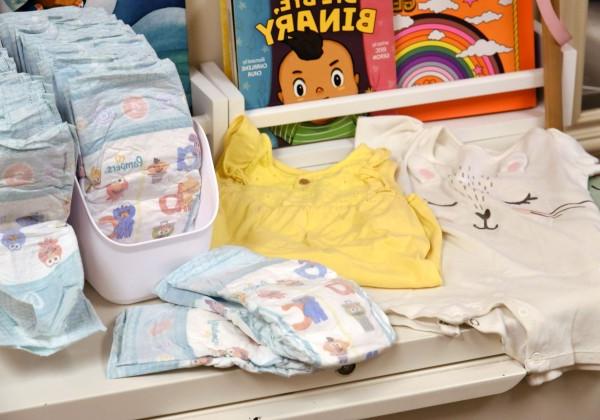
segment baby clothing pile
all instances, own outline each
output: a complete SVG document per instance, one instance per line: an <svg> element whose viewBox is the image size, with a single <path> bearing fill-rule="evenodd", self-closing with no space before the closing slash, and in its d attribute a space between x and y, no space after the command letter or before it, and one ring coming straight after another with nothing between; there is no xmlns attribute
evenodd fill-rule
<svg viewBox="0 0 600 420"><path fill-rule="evenodd" d="M72 127L62 122L55 106L53 94L45 87L41 78L24 73L16 73L17 66L3 45L9 39L5 37L6 20L4 15L0 15L0 151L0 345L23 349L38 355L49 355L76 341L104 328L83 293L83 270L75 234L66 222L69 212L74 181L76 146Z"/></svg>
<svg viewBox="0 0 600 420"><path fill-rule="evenodd" d="M59 111L63 119L76 127L79 147L81 186L93 219L106 236L118 242L132 243L161 238L193 229L200 199L201 181L200 174L201 148L177 71L172 61L159 59L144 37L134 33L130 27L98 8L68 8L51 9L46 13L17 13L18 17L8 17L2 31L17 59L17 68L40 76L44 89L55 92Z"/></svg>
<svg viewBox="0 0 600 420"><path fill-rule="evenodd" d="M287 376L359 362L374 357L394 343L395 334L386 316L355 283L341 278L333 271L321 265L307 261L268 258L241 247L227 246L210 251L186 263L160 282L156 289L157 296L169 303L129 308L116 321L108 372L110 379L201 365L219 367L237 366L252 372L266 372Z"/></svg>

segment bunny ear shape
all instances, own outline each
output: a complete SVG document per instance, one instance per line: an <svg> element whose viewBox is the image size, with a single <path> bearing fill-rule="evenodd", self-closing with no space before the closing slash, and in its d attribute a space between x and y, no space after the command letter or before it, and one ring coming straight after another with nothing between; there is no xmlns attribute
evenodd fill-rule
<svg viewBox="0 0 600 420"><path fill-rule="evenodd" d="M516 152L512 154L501 163L500 169L500 173L507 174L513 174L520 173L524 172L528 164L528 158L524 153L520 152Z"/></svg>

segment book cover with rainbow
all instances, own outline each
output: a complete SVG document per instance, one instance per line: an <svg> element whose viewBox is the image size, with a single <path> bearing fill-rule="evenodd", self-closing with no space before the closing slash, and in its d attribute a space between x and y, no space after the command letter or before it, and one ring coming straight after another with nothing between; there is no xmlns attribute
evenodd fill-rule
<svg viewBox="0 0 600 420"><path fill-rule="evenodd" d="M395 57L398 87L402 88L493 75L534 68L533 9L531 0L394 0ZM405 108L393 112L408 114L423 120L433 120L526 108L536 106L535 90L529 90L442 103Z"/></svg>

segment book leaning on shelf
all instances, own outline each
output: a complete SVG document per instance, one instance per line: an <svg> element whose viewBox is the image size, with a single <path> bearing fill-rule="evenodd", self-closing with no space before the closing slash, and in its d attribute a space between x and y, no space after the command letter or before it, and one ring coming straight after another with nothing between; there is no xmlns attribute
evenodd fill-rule
<svg viewBox="0 0 600 420"><path fill-rule="evenodd" d="M529 70L535 68L533 17L533 2L529 0L394 0L395 51L398 83L398 88L402 88L493 75L522 70ZM536 106L536 94L534 89L464 99L436 104L429 104L397 109L386 113L410 115L425 121L436 120L529 108Z"/></svg>
<svg viewBox="0 0 600 420"><path fill-rule="evenodd" d="M227 26L223 29L225 70L244 96L247 110L279 105L290 104L394 88L396 84L396 72L394 58L393 10L391 1L371 0L221 0L222 23ZM302 144L354 136L356 116L339 117L272 127L269 132L274 145Z"/></svg>

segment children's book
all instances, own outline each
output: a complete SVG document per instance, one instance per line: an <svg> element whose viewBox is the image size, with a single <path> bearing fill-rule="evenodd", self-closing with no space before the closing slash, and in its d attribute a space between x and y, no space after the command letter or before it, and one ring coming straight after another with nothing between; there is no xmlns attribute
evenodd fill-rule
<svg viewBox="0 0 600 420"><path fill-rule="evenodd" d="M533 69L535 65L533 19L533 2L529 0L394 0L395 57L399 88L493 75L522 70ZM410 115L423 120L433 120L528 108L536 105L535 89L466 99L437 104L430 104L399 109L392 112Z"/></svg>
<svg viewBox="0 0 600 420"><path fill-rule="evenodd" d="M245 98L247 110L276 105L288 104L392 88L396 87L392 17L392 2L379 0L221 0L229 3L220 7L233 13L232 30L224 30L223 37L233 39L224 49L231 59L231 74ZM229 57L225 57L224 63L229 63Z"/></svg>

